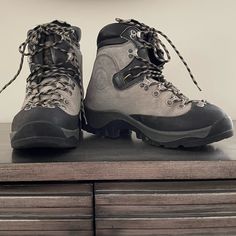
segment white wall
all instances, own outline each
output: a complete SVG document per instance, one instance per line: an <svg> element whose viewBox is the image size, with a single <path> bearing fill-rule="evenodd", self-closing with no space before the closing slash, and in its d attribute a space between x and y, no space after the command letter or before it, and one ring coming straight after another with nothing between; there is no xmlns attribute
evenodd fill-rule
<svg viewBox="0 0 236 236"><path fill-rule="evenodd" d="M236 46L236 0L230 0L117 0L12 0L0 0L0 28L1 32L0 43L0 88L12 78L18 68L20 56L18 49L19 44L25 40L27 30L39 24L48 22L54 19L64 20L72 24L80 26L82 30L82 39L81 44L84 60L84 75L85 87L87 87L96 53L96 38L99 31L103 26L114 21L114 17L127 18L135 18L140 21L163 31L172 39L191 67L203 91L200 93L191 81L185 69L174 53L171 62L166 66L165 75L187 95L192 98L204 98L223 108L232 118L236 119L236 68L235 64ZM28 72L27 59L23 71L15 83L0 95L0 122L9 122L20 108L23 101L25 90L25 82Z"/></svg>

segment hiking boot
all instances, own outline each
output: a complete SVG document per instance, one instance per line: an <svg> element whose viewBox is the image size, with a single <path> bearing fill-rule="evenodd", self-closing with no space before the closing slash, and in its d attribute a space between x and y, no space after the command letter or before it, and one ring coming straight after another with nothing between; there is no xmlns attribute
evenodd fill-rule
<svg viewBox="0 0 236 236"><path fill-rule="evenodd" d="M85 100L85 109L88 125L84 124L84 129L92 133L108 137L115 138L125 135L129 135L130 131L135 131L137 137L153 145L169 147L173 148L181 146L188 147L200 146L227 138L233 135L232 121L221 109L203 100L190 100L184 95L171 83L166 80L162 73L164 65L170 60L170 54L161 38L166 39L178 55L188 71L195 85L200 89L189 67L169 38L161 32L144 24L134 20L125 20L117 19L118 23L109 24L102 29L99 34L97 40L98 51Z"/></svg>
<svg viewBox="0 0 236 236"><path fill-rule="evenodd" d="M3 88L1 92L16 79L22 69L24 57L28 55L30 69L31 73L27 79L26 96L21 110L14 118L12 123L11 142L12 147L18 149L40 147L67 148L77 146L81 132L81 118L83 114L83 99L82 68L82 57L79 43L81 35L80 29L64 22L54 21L51 23L40 25L29 31L25 42L20 45L19 50L22 55L20 67L15 77Z"/></svg>

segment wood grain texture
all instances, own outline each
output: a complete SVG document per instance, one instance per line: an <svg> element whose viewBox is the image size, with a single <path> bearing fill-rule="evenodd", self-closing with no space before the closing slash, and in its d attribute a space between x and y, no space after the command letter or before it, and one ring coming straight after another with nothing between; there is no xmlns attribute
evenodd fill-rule
<svg viewBox="0 0 236 236"><path fill-rule="evenodd" d="M195 181L155 181L151 182L147 181L133 182L112 182L112 184L105 182L100 182L96 184L95 189L97 194L112 193L122 193L120 192L127 193L168 193L173 192L171 193L180 192L184 193L203 192L225 192L227 191L232 192L236 192L236 184L235 180L229 180L225 181L215 180L199 181L193 180Z"/></svg>
<svg viewBox="0 0 236 236"><path fill-rule="evenodd" d="M228 216L226 217L193 217L171 218L101 218L97 219L97 230L102 229L111 229L115 230L124 229L170 229L201 228L219 228L236 227L236 216Z"/></svg>
<svg viewBox="0 0 236 236"><path fill-rule="evenodd" d="M0 219L0 229L3 231L18 231L22 230L31 231L37 231L35 230L44 231L58 231L69 230L86 231L91 231L92 227L92 220L80 219L46 219L34 220L24 219L18 220L20 219L11 219L13 220L5 219Z"/></svg>
<svg viewBox="0 0 236 236"><path fill-rule="evenodd" d="M116 205L121 204L130 206L131 205L146 205L144 204L153 205L161 205L165 204L169 205L188 204L219 204L223 203L232 204L236 204L236 193L230 193L200 193L186 194L180 193L172 194L174 193L154 194L121 194L101 194L96 197L96 204L104 204L104 205L108 203L112 205Z"/></svg>
<svg viewBox="0 0 236 236"><path fill-rule="evenodd" d="M0 231L0 236L94 236L93 231L72 231L69 230L65 231Z"/></svg>
<svg viewBox="0 0 236 236"><path fill-rule="evenodd" d="M204 228L198 229L200 228L194 229L151 229L147 230L133 229L120 229L116 231L107 229L103 230L97 230L97 232L96 236L148 236L227 236L235 236L236 234L236 227L227 227L227 233L225 228Z"/></svg>
<svg viewBox="0 0 236 236"><path fill-rule="evenodd" d="M6 235L14 235L14 231L32 231L25 234L26 235L35 235L34 232L47 231L54 231L56 232L46 233L43 235L55 235L57 231L65 232L60 235L67 235L71 232L75 235L93 235L93 188L92 184L68 183L20 183L2 184L0 186L0 235L4 235L2 231L9 231ZM24 235L19 233L15 235Z"/></svg>
<svg viewBox="0 0 236 236"><path fill-rule="evenodd" d="M89 206L91 203L92 196L32 196L34 197L28 196L0 196L0 206L1 208L22 207L24 208L29 207L77 207L83 207L84 205Z"/></svg>
<svg viewBox="0 0 236 236"><path fill-rule="evenodd" d="M85 207L92 208L92 184L77 184L73 183L63 184L49 184L46 183L42 184L5 184L0 184L0 208L37 208L48 208L59 207L63 208L72 207L80 207L84 208Z"/></svg>
<svg viewBox="0 0 236 236"><path fill-rule="evenodd" d="M236 204L211 204L205 205L201 204L197 205L185 205L184 203L181 205L141 205L112 205L114 206L108 205L97 205L96 209L97 213L97 217L109 217L111 218L119 216L120 217L134 217L138 218L147 217L170 217L168 216L177 217L186 217L217 216L236 216Z"/></svg>
<svg viewBox="0 0 236 236"><path fill-rule="evenodd" d="M83 181L106 180L154 180L184 179L188 180L195 179L236 179L236 161L219 161L221 162L206 161L202 162L198 161L167 161L169 162L161 161L145 161L141 162L125 161L123 162L92 162L70 163L48 163L20 164L0 164L0 180L5 182L10 181L71 181L78 180Z"/></svg>
<svg viewBox="0 0 236 236"><path fill-rule="evenodd" d="M7 195L25 195L23 196L30 195L41 195L39 196L48 195L60 195L62 194L63 196L78 195L82 196L85 195L91 195L92 187L92 185L90 184L67 183L52 183L54 184L46 183L43 184L39 183L28 183L6 184L6 183L0 185L0 196Z"/></svg>
<svg viewBox="0 0 236 236"><path fill-rule="evenodd" d="M170 235L213 235L217 231L218 235L235 235L236 229L236 180L226 181L179 181L141 182L95 183L96 221L96 231L99 236L117 235L122 236L130 236L135 235L139 236Z"/></svg>
<svg viewBox="0 0 236 236"><path fill-rule="evenodd" d="M91 219L93 214L93 210L91 206L92 205L88 206L78 207L62 208L61 206L57 206L56 208L49 207L51 208L42 207L36 208L37 207L31 208L32 207L24 208L20 207L4 208L0 208L0 220L1 218L8 219L22 219L20 218L27 219L41 219L45 218L50 219L64 219L77 218L84 219L82 218L87 218Z"/></svg>

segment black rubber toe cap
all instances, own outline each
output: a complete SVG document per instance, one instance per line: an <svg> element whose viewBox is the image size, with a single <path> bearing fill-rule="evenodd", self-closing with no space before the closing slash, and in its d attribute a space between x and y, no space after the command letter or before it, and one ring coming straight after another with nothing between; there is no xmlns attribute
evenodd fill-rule
<svg viewBox="0 0 236 236"><path fill-rule="evenodd" d="M228 129L232 129L232 123L230 118L218 107L214 105L208 103L203 107L198 106L194 101L190 110L186 113L182 115L173 117L160 117L145 115L136 114L131 116L143 124L151 128L162 131L186 131L204 128L210 126L212 126L218 122L220 123L221 119L225 121L221 124L220 128L217 126L216 130L221 129L220 131L227 131Z"/></svg>
<svg viewBox="0 0 236 236"><path fill-rule="evenodd" d="M69 129L77 129L79 125L79 116L72 116L68 114L59 108L52 108L36 107L29 110L21 110L14 118L12 124L12 131L16 131L27 124L34 122L46 122L51 123L62 128Z"/></svg>
<svg viewBox="0 0 236 236"><path fill-rule="evenodd" d="M221 134L231 131L231 132L233 136L233 123L231 119L227 116L224 117L224 118L214 123L214 124L211 129L209 134L207 135L210 136L218 136L216 135Z"/></svg>

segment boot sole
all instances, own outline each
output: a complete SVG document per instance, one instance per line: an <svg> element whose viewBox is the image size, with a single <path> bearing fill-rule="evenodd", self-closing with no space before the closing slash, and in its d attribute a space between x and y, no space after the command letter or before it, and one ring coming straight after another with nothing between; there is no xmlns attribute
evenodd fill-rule
<svg viewBox="0 0 236 236"><path fill-rule="evenodd" d="M40 148L72 148L77 146L82 135L82 131L80 129L70 130L62 128L48 122L40 121L32 122L25 125L18 130L10 133L10 135L12 148L17 149Z"/></svg>
<svg viewBox="0 0 236 236"><path fill-rule="evenodd" d="M156 130L146 126L140 122L131 117L130 116L115 112L106 112L96 111L86 108L86 114L89 125L83 125L83 129L91 133L102 136L112 138L117 138L131 134L131 130L135 132L138 139L142 139L143 141L156 146L161 146L169 148L187 147L191 147L202 146L211 143L219 141L233 136L233 128L232 121L227 117L223 118L212 125L204 128L186 131L162 131Z"/></svg>

